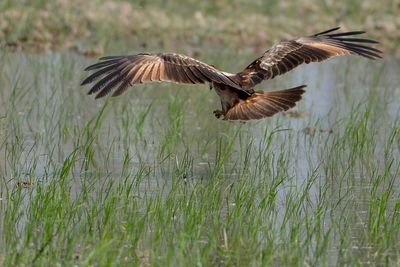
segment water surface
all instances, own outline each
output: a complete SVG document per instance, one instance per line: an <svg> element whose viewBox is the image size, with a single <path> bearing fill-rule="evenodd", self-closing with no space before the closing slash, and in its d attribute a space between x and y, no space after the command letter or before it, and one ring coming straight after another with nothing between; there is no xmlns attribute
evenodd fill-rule
<svg viewBox="0 0 400 267"><path fill-rule="evenodd" d="M363 258L379 264L379 259L373 257L374 245L365 240L365 226L368 222L373 192L382 192L389 183L398 197L399 190L399 144L388 145L388 141L395 130L399 128L400 94L398 69L400 62L396 60L370 61L354 57L333 59L323 64L312 64L300 67L288 74L261 84L257 89L276 90L306 84L307 88L304 98L292 112L277 115L272 118L243 124L217 120L211 112L219 107L219 100L215 92L208 90L208 85L191 86L170 84L148 84L129 89L123 96L98 100L86 95L87 89L78 86L85 74L82 69L94 60L67 53L39 54L1 54L0 79L0 211L4 212L10 193L18 189L22 181L29 181L27 197L35 192L35 183L46 183L60 176L60 170L68 157L74 160L74 169L70 178L72 198L79 195L84 184L92 179L92 184L100 195L103 189L99 177L110 177L117 181L129 173L143 172L145 178L138 181L141 194L167 195L177 178L189 183L205 183L218 171L218 177L224 177L227 184L245 179L246 175L260 180L271 179L281 173L290 178L278 185L276 225L283 224L282 231L290 231L290 225L284 225L288 202L295 193L310 182L307 200L309 211L317 209L322 196L331 200L334 206L324 218L326 231L351 221L349 250ZM362 163L350 164L354 151L351 144L359 144L364 137L368 142L360 153L369 153L371 158ZM341 239L333 237L330 244L329 263L339 262ZM376 188L373 173L386 172L391 178ZM235 65L228 56L219 66L233 72L229 67ZM363 137L358 134L357 127L364 127L370 131ZM229 144L233 144L226 157L221 162L221 153L228 150ZM395 206L396 199L388 199L388 208ZM233 197L227 205L236 205ZM342 139L345 147L338 150ZM251 54L244 54L243 58L251 58ZM215 58L201 58L212 62ZM24 219L19 227L23 230ZM336 161L336 166L327 166ZM239 63L246 65L245 59Z"/></svg>

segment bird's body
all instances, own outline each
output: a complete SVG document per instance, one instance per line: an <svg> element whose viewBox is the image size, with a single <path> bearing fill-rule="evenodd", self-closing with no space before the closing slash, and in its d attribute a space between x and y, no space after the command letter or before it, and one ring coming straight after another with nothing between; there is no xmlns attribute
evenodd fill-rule
<svg viewBox="0 0 400 267"><path fill-rule="evenodd" d="M325 60L334 56L347 55L358 55L372 59L380 58L380 51L365 44L378 43L372 40L352 37L365 32L359 31L332 34L336 28L307 37L303 37L290 41L284 41L274 46L240 72L235 74L218 70L213 66L184 55L172 53L160 53L156 54L142 53L134 55L105 57L100 59L101 61L86 68L86 70L97 70L82 82L82 85L96 82L88 94L97 93L96 98L102 97L108 94L115 88L113 96L120 95L131 85L149 82L170 82L190 84L198 84L209 83L221 99L222 110L217 110L213 112L217 118L222 117L227 120L248 120L269 117L278 112L287 110L295 106L304 92L304 85L285 90L269 92L255 91L254 87L263 81L285 73L303 63L317 62Z"/></svg>
<svg viewBox="0 0 400 267"><path fill-rule="evenodd" d="M236 90L229 86L224 84L219 83L215 83L213 82L211 86L216 92L219 97L220 97L222 110L222 111L218 113L222 113L221 115L225 112L232 106L239 102L240 100L239 94ZM246 93L244 94L246 95L241 98L246 98L247 94Z"/></svg>

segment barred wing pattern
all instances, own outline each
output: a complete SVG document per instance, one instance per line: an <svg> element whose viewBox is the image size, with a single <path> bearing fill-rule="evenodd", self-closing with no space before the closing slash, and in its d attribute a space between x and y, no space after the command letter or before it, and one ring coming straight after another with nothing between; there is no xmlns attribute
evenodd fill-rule
<svg viewBox="0 0 400 267"><path fill-rule="evenodd" d="M92 88L90 89L89 94L97 93L96 98L102 97L108 94L115 88L113 96L121 95L131 85L148 82L163 81L190 84L198 84L214 82L226 84L238 90L243 90L234 80L235 75L220 71L208 64L184 55L171 53L162 53L156 54L142 53L140 54L125 56L113 56L100 58L100 62L87 67L85 71L97 70L85 79L81 85L89 84L95 82Z"/></svg>
<svg viewBox="0 0 400 267"><path fill-rule="evenodd" d="M252 88L256 85L264 80L271 79L278 75L283 74L304 63L317 62L325 60L335 56L348 55L359 55L371 59L381 58L379 50L363 44L374 44L379 42L370 39L358 38L352 37L366 32L362 31L356 31L340 33L331 33L339 29L338 27L308 37L304 37L294 40L281 42L265 52L262 56L253 62L241 72L237 74L243 88Z"/></svg>

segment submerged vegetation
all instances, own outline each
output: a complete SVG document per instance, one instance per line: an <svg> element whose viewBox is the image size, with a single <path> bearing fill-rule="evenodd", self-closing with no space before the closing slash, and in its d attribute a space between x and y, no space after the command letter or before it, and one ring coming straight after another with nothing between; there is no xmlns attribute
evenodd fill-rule
<svg viewBox="0 0 400 267"><path fill-rule="evenodd" d="M84 76L83 67L94 61L72 51L57 51L71 42L78 47L97 47L106 53L142 50L133 40L146 42L147 49L167 50L177 47L189 52L206 51L201 58L225 70L234 65L245 66L258 50L266 48L286 31L293 33L312 33L318 27L311 18L321 18L323 25L336 23L334 14L341 4L325 1L309 3L308 8L326 6L326 17L313 11L303 24L289 20L287 25L276 12L306 12L284 3L266 5L261 1L250 7L240 1L201 2L196 11L189 14L185 6L157 1L152 2L92 1L85 9L71 1L35 1L27 8L22 1L5 1L0 3L1 14L22 11L27 19L52 9L42 26L60 40L46 48L55 52L32 54L30 48L47 42L31 37L37 20L25 25L22 18L11 32L0 31L8 47L0 52L0 266L308 266L395 266L400 264L400 115L399 60L369 61L356 57L334 59L324 64L303 66L284 76L263 84L259 89L275 90L308 83L304 99L295 110L272 118L243 124L216 120L210 110L219 105L216 95L205 86L186 86L171 84L148 84L130 89L125 96L96 101L78 86ZM225 15L240 8L260 10L253 18L259 28L243 28L240 34L227 30L229 25L238 25L239 19ZM348 6L352 23L347 29L367 29L360 10L376 3L355 1ZM384 48L397 53L397 46L386 32L371 31L370 36L383 40ZM379 5L374 14L394 15L395 1ZM124 16L100 15L99 10L111 10L114 4ZM122 18L136 27L119 28L115 26ZM93 22L76 19L89 12L94 13ZM243 38L248 38L251 49L234 49L243 46ZM57 21L62 21L71 28L62 32ZM9 45L14 42L20 51L14 53ZM199 15L205 25L199 28ZM195 20L186 20L195 13ZM65 9L53 8L65 4Z"/></svg>

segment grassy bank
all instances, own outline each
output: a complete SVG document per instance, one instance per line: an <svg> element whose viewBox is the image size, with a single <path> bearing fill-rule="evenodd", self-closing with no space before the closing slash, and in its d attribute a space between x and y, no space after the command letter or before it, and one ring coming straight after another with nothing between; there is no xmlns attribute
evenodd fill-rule
<svg viewBox="0 0 400 267"><path fill-rule="evenodd" d="M183 50L188 53L197 53L196 49L204 44L209 47L213 46L248 49L261 53L276 41L314 33L337 26L342 26L344 30L367 30L370 37L381 41L383 50L390 55L400 53L399 47L400 7L397 1L389 0L379 2L375 1L298 1L294 2L278 1L202 1L174 1L170 2L158 1L89 1L83 5L81 1L45 0L28 1L20 0L7 0L0 2L0 39L7 48L14 50L26 50L36 52L58 49L69 49L90 56L96 56L115 49L130 51L157 50L161 47L168 50Z"/></svg>

